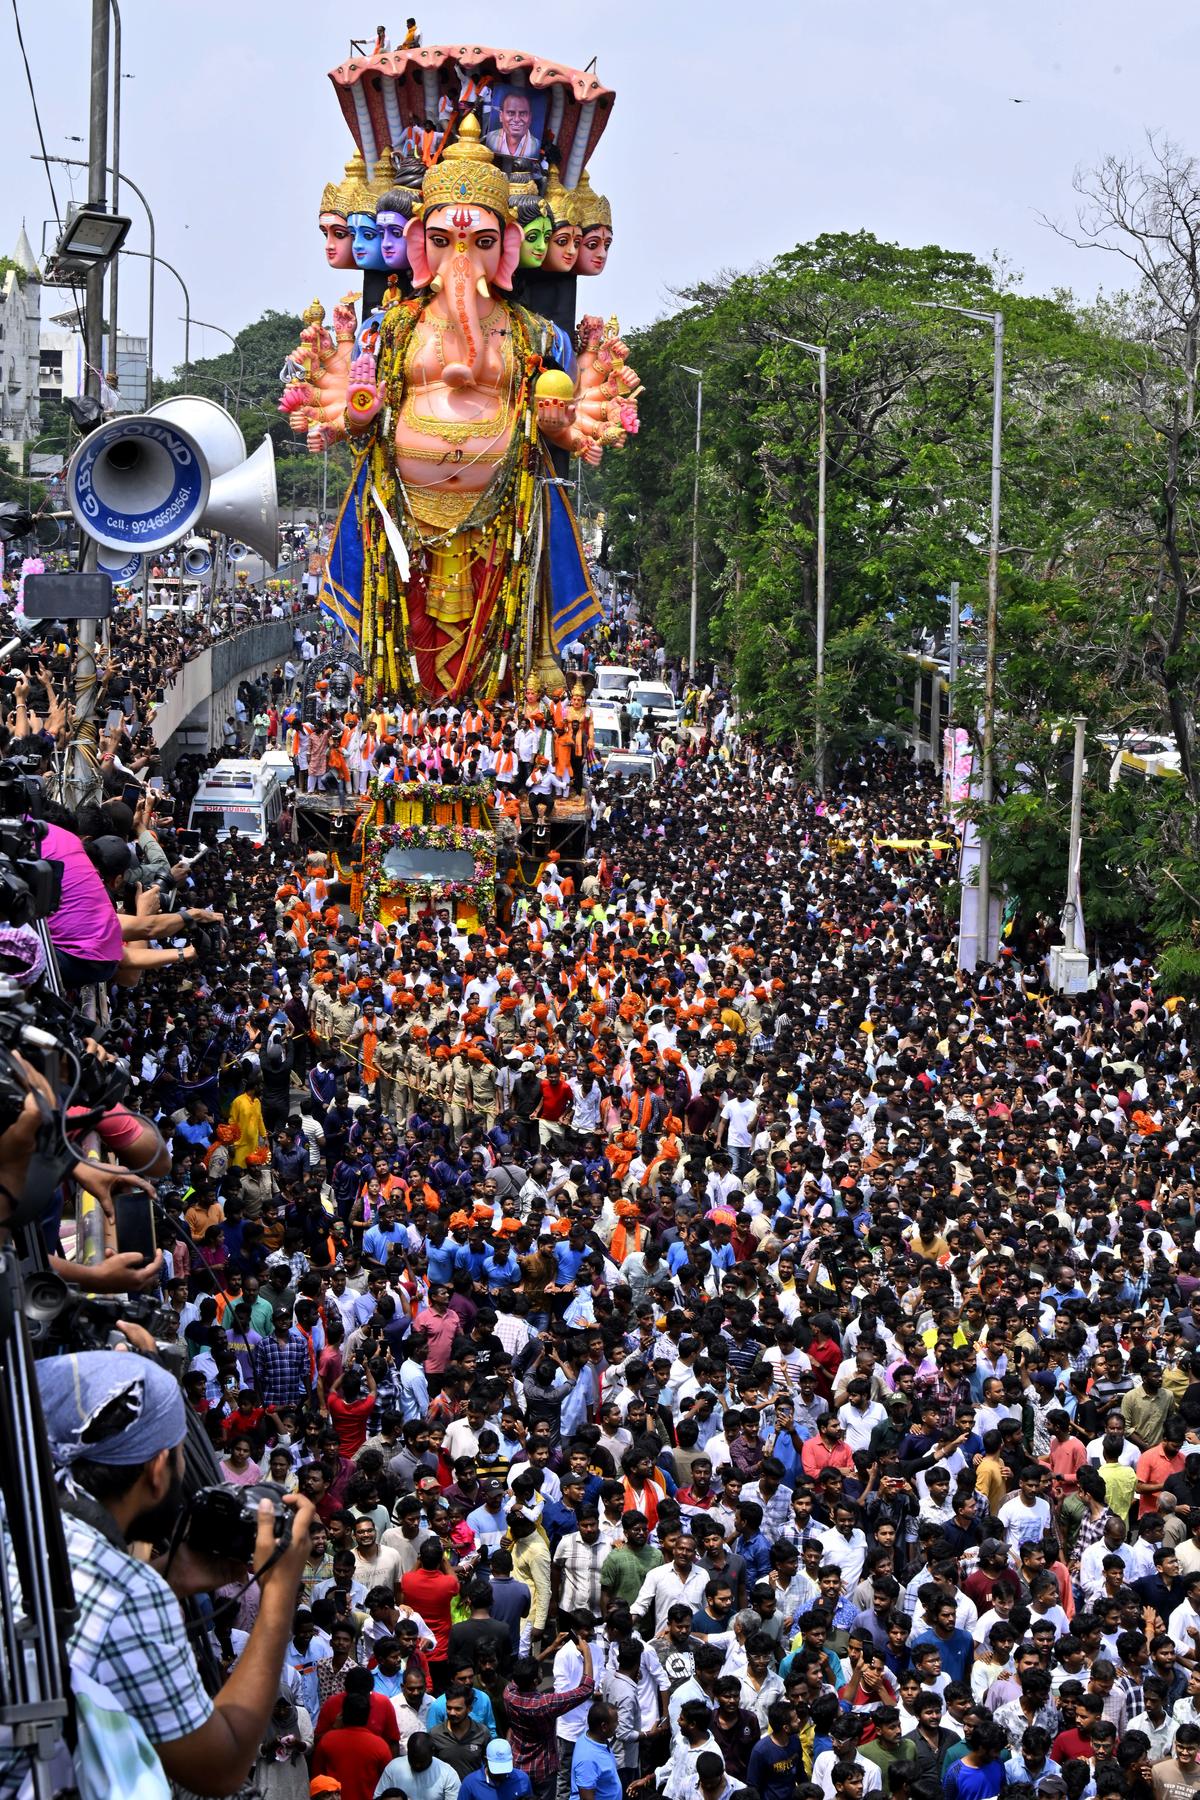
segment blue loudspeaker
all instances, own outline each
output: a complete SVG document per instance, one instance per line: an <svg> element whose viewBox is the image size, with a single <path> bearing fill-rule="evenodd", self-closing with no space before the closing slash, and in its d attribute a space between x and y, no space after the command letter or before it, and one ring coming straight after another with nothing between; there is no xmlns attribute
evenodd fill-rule
<svg viewBox="0 0 1200 1800"><path fill-rule="evenodd" d="M97 566L101 571L109 576L114 585L124 584L131 581L139 574L142 564L142 557L136 554L130 555L100 547L97 558Z"/></svg>
<svg viewBox="0 0 1200 1800"><path fill-rule="evenodd" d="M110 551L141 554L164 548L190 532L202 516L208 501L210 482L208 464L200 445L193 434L168 420L148 415L133 415L112 420L86 437L74 454L67 470L67 501L81 529Z"/></svg>

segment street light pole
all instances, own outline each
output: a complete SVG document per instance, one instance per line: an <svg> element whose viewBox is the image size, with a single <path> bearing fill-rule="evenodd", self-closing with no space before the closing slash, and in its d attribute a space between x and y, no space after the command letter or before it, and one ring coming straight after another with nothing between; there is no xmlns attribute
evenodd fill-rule
<svg viewBox="0 0 1200 1800"><path fill-rule="evenodd" d="M689 624L689 655L688 668L689 676L694 678L696 670L698 622L698 522L703 389L703 371L688 365L676 365L697 378L693 507L691 589Z"/></svg>
<svg viewBox="0 0 1200 1800"><path fill-rule="evenodd" d="M110 169L113 179L113 211L120 212L120 116L122 72L121 67L121 17L117 0L109 0L112 22L112 161ZM115 385L117 381L118 295L118 278L119 255L112 257L110 269L109 296L109 363Z"/></svg>
<svg viewBox="0 0 1200 1800"><path fill-rule="evenodd" d="M998 576L1002 434L1004 319L1002 312L973 309L939 301L915 302L918 307L950 311L991 327L994 336L990 514L981 785L981 799L986 808L994 799L995 690L997 649ZM982 930L983 961L991 961L991 930L990 832L985 829L979 836L978 902L980 918L976 928L976 959Z"/></svg>
<svg viewBox="0 0 1200 1800"><path fill-rule="evenodd" d="M235 400L235 413L240 412L241 396L244 374L244 354L242 348L235 337L224 328L195 318L194 323L201 328L215 331L224 336L229 340L237 353L239 361L239 370L238 383Z"/></svg>
<svg viewBox="0 0 1200 1800"><path fill-rule="evenodd" d="M185 327L185 344L183 389L185 393L189 391L190 371L190 326L191 322L190 301L187 287L177 269L169 262L160 256L134 250L125 250L125 254L149 260L166 268L173 274L179 283L184 295L185 311L184 319Z"/></svg>
<svg viewBox="0 0 1200 1800"><path fill-rule="evenodd" d="M144 193L125 173L119 179L133 191L145 210L148 223L150 245L149 258L147 348L147 377L145 408L152 403L154 343L155 289L155 267L160 260L156 254L156 234L154 217ZM73 167L87 167L80 159L59 156L47 156L45 161ZM110 307L115 321L115 274L114 287L110 289ZM115 163L108 168L116 183L117 171ZM125 249L120 253L130 255L143 255L147 254ZM114 347L110 352L115 361L115 339L109 338ZM44 160L39 156L31 159L38 161Z"/></svg>
<svg viewBox="0 0 1200 1800"><path fill-rule="evenodd" d="M818 358L819 398L818 472L815 681L817 706L814 739L815 785L819 793L824 791L826 780L825 725L823 711L827 617L826 588L826 487L827 465L827 347L807 342L776 331L769 331L768 336L796 347Z"/></svg>
<svg viewBox="0 0 1200 1800"><path fill-rule="evenodd" d="M63 774L63 800L77 810L100 789L99 741L97 715L99 690L95 659L98 636L98 621L86 618L78 623L75 675L75 724ZM108 119L109 47L109 0L92 0L88 176L88 202L103 210L107 205L106 182ZM104 269L102 262L86 274L85 337L85 393L100 402L102 391ZM98 544L90 535L84 534L81 570L89 574L97 572Z"/></svg>

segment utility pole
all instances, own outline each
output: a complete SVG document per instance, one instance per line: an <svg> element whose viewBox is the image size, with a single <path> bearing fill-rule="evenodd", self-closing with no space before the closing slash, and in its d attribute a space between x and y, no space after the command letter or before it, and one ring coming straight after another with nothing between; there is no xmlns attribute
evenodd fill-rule
<svg viewBox="0 0 1200 1800"><path fill-rule="evenodd" d="M827 354L824 346L809 346L818 357L819 383L818 512L816 622L816 660L815 669L818 706L815 734L815 771L817 792L824 793L826 783L825 725L822 710L824 695L826 621L826 524Z"/></svg>
<svg viewBox="0 0 1200 1800"><path fill-rule="evenodd" d="M995 684L996 679L999 541L1004 333L1004 315L998 311L992 315L994 339L989 559L982 762L982 801L989 808L994 798ZM990 828L980 836L979 885L981 917L980 929L984 960L991 961L990 910L991 893L990 870Z"/></svg>
<svg viewBox="0 0 1200 1800"><path fill-rule="evenodd" d="M991 475L985 680L984 693L980 797L984 806L990 806L994 797L995 688L997 649L998 578L1004 345L1004 315L998 310L989 312L940 301L916 301L918 307L951 312L991 327L993 334L993 407L991 445ZM985 963L991 960L991 929L990 835L986 829L978 834L978 918L975 937L974 959L968 964L972 971L981 954Z"/></svg>
<svg viewBox="0 0 1200 1800"><path fill-rule="evenodd" d="M950 594L949 598L950 614L948 652L948 723L953 727L960 648L960 628L959 583L953 580L950 585Z"/></svg>
<svg viewBox="0 0 1200 1800"><path fill-rule="evenodd" d="M1052 946L1049 957L1050 986L1058 993L1075 994L1087 991L1089 969L1082 906L1080 871L1081 859L1083 782L1085 770L1086 717L1075 717L1073 721L1074 733L1071 803L1066 896L1061 921L1063 944Z"/></svg>
<svg viewBox="0 0 1200 1800"><path fill-rule="evenodd" d="M767 335L779 342L789 344L817 358L819 391L818 470L815 673L816 713L814 736L815 787L822 794L826 784L826 748L823 709L827 620L826 584L826 492L827 470L827 346L814 344L770 329Z"/></svg>
<svg viewBox="0 0 1200 1800"><path fill-rule="evenodd" d="M122 72L121 65L121 17L117 0L109 0L112 19L112 146L113 210L120 211L120 117ZM118 377L118 317L119 253L111 259L109 287L109 371L116 386ZM151 404L151 398L148 385L143 411Z"/></svg>
<svg viewBox="0 0 1200 1800"><path fill-rule="evenodd" d="M703 371L688 365L678 365L683 371L695 375L697 382L693 508L691 589L689 627L689 653L688 674L694 678L696 670L698 622L698 521L703 392Z"/></svg>
<svg viewBox="0 0 1200 1800"><path fill-rule="evenodd" d="M75 722L63 782L65 804L77 809L100 791L98 719L98 687L95 657L99 626L95 619L78 621L75 675ZM105 209L108 117L110 0L92 0L88 189L89 204ZM90 269L86 277L85 335L85 393L100 403L102 391L104 265ZM81 569L86 573L97 572L98 544L84 533Z"/></svg>

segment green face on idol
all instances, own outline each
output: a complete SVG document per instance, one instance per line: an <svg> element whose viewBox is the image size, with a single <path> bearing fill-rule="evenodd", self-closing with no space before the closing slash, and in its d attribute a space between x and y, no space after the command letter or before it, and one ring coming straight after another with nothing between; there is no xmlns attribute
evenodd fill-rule
<svg viewBox="0 0 1200 1800"><path fill-rule="evenodd" d="M522 267L540 267L544 262L553 229L553 221L547 216L539 216L524 227L519 262Z"/></svg>

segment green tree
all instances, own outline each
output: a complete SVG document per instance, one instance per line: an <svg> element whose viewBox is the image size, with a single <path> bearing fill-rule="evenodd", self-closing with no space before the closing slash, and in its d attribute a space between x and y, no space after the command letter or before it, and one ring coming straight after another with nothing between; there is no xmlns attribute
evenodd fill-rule
<svg viewBox="0 0 1200 1800"><path fill-rule="evenodd" d="M300 316L268 310L256 321L236 332L236 344L215 356L193 361L187 375L187 390L217 401L235 416L252 453L267 434L275 441L280 516L286 520L294 504L300 512L319 511L325 494L331 513L339 505L350 475L349 453L343 445L329 452L327 469L323 458L309 453L277 408L283 384L279 376L287 355L296 347L302 327ZM155 400L185 392L183 365L179 365L170 381L155 380Z"/></svg>

